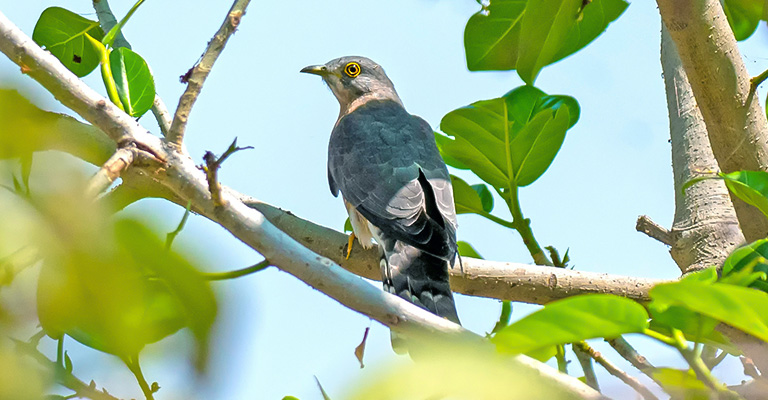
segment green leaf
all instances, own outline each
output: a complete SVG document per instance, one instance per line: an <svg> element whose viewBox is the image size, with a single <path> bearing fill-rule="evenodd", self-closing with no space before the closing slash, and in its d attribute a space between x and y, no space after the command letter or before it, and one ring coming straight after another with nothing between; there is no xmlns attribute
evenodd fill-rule
<svg viewBox="0 0 768 400"><path fill-rule="evenodd" d="M471 186L471 188L476 191L481 200L482 208L485 212L490 212L493 210L494 204L493 196L490 190L485 184L476 184Z"/></svg>
<svg viewBox="0 0 768 400"><path fill-rule="evenodd" d="M172 296L167 297L163 300L159 309L168 312L168 303L172 304L175 298L181 306L186 318L185 323L195 336L198 350L197 355L197 368L203 368L207 359L209 334L216 315L216 301L213 293L207 281L203 279L201 275L188 261L172 251L165 251L164 241L153 232L137 222L130 220L121 220L116 223L115 231L118 242L125 251L125 255L129 257L138 265L142 265L164 285ZM165 333L160 329L159 334Z"/></svg>
<svg viewBox="0 0 768 400"><path fill-rule="evenodd" d="M343 228L344 232L352 232L353 230L349 217L345 220L345 222Z"/></svg>
<svg viewBox="0 0 768 400"><path fill-rule="evenodd" d="M581 0L537 0L528 2L521 23L517 68L518 75L529 85L533 84L541 69L552 62L567 40L567 36L576 23L578 12L582 4Z"/></svg>
<svg viewBox="0 0 768 400"><path fill-rule="evenodd" d="M764 215L768 216L768 172L760 171L738 171L726 174L721 173L719 174L724 180L728 188L732 193L745 202L758 208Z"/></svg>
<svg viewBox="0 0 768 400"><path fill-rule="evenodd" d="M763 15L764 9L764 1L746 0L725 0L721 2L730 26L737 41L741 41L750 37L755 31Z"/></svg>
<svg viewBox="0 0 768 400"><path fill-rule="evenodd" d="M458 250L459 254L463 257L472 257L470 258L484 259L468 242L464 241L457 241Z"/></svg>
<svg viewBox="0 0 768 400"><path fill-rule="evenodd" d="M768 273L768 239L760 239L750 244L737 249L731 253L723 264L722 273L723 277L719 282L743 286L747 286L759 289L764 291L768 291L768 282L765 277Z"/></svg>
<svg viewBox="0 0 768 400"><path fill-rule="evenodd" d="M662 310L666 307L678 306L728 324L768 342L768 314L764 311L768 309L768 293L748 288L719 283L707 283L691 281L689 282L678 282L658 285L651 289L649 294L658 310Z"/></svg>
<svg viewBox="0 0 768 400"><path fill-rule="evenodd" d="M606 30L609 24L619 18L630 4L623 0L596 0L588 3L584 5L580 17L567 35L564 43L560 50L553 58L552 62L555 62L568 56L576 52L590 43Z"/></svg>
<svg viewBox="0 0 768 400"><path fill-rule="evenodd" d="M85 37L85 33L100 41L104 36L98 22L89 20L63 8L57 7L50 7L43 11L34 29L32 37L36 43L50 52L60 60L62 64L79 77L86 76L99 65L99 58L96 51Z"/></svg>
<svg viewBox="0 0 768 400"><path fill-rule="evenodd" d="M502 329L491 339L500 351L507 353L524 353L550 346L593 338L614 338L623 334L641 332L648 327L648 315L641 305L628 299L612 295L593 294L577 296L549 303L540 310Z"/></svg>
<svg viewBox="0 0 768 400"><path fill-rule="evenodd" d="M495 70L510 70L515 68L517 60L521 21L527 4L527 0L494 0L488 7L473 15L467 23L464 34L464 43L466 55L467 66L470 71Z"/></svg>
<svg viewBox="0 0 768 400"><path fill-rule="evenodd" d="M451 181L453 188L454 200L457 214L475 213L482 214L490 212L493 207L493 197L486 185L476 185L470 186L465 181L458 177L451 175Z"/></svg>
<svg viewBox="0 0 768 400"><path fill-rule="evenodd" d="M134 117L140 117L152 107L155 96L155 89L154 80L148 65L140 55L125 47L121 47L111 52L110 57L110 65L117 88L120 99L127 113Z"/></svg>
<svg viewBox="0 0 768 400"><path fill-rule="evenodd" d="M567 96L550 96L533 86L520 86L498 99L480 101L448 113L441 121L441 129L452 138L436 134L438 146L446 162L453 166L452 160L457 160L461 167L469 168L482 179L496 188L508 188L512 185L525 186L533 182L544 173L554 159L562 144L567 130L579 119L579 106L575 99Z"/></svg>
<svg viewBox="0 0 768 400"><path fill-rule="evenodd" d="M608 24L618 18L629 4L622 0L594 0L585 6L580 13L576 12L583 2L568 0L527 1L523 0L495 0L471 17L467 23L464 34L464 42L468 69L472 71L493 70L513 70L533 60L541 67L559 60L579 50L595 39L607 28ZM563 6L567 7L571 12L564 12Z"/></svg>
<svg viewBox="0 0 768 400"><path fill-rule="evenodd" d="M695 400L707 400L711 399L711 392L707 386L695 376L694 372L667 368L657 368L652 371L652 376L654 380L661 385L664 390L674 399Z"/></svg>

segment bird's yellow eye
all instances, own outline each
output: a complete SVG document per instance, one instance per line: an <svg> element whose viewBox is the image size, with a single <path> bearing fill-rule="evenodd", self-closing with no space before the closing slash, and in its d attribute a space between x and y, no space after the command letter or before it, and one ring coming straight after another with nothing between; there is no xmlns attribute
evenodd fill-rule
<svg viewBox="0 0 768 400"><path fill-rule="evenodd" d="M345 65L344 71L349 77L354 78L358 76L361 72L361 68L359 64L356 62L351 62Z"/></svg>

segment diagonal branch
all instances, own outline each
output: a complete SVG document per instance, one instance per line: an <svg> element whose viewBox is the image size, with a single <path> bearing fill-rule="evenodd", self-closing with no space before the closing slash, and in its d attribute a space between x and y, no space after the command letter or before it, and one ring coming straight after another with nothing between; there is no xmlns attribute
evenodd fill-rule
<svg viewBox="0 0 768 400"><path fill-rule="evenodd" d="M199 62L182 77L182 83L188 83L186 90L181 97L167 136L169 142L181 146L190 112L213 65L223 50L228 40L238 27L246 8L251 0L236 0L223 23L214 37L209 43Z"/></svg>
<svg viewBox="0 0 768 400"><path fill-rule="evenodd" d="M437 340L443 339L460 340L479 344L480 348L489 349L490 344L482 338L399 297L382 291L328 259L309 250L270 223L263 214L243 203L239 194L222 189L223 207L214 207L204 174L198 170L191 159L175 150L178 146L163 142L147 133L140 125L108 105L106 99L97 95L59 63L48 62L51 56L42 50L0 13L0 49L18 64L23 64L33 72L29 74L73 110L107 132L117 142L135 142L139 150L163 161L162 167L152 164L133 165L135 169L144 171L162 186L171 190L176 196L191 203L195 210L219 224L248 246L261 253L275 265L336 300L347 307L372 318L411 338L425 332ZM567 398L600 399L601 395L591 390L575 378L561 374L552 368L523 356L514 356L509 361L521 367L527 378L548 385ZM97 106L100 111L92 115L88 108Z"/></svg>

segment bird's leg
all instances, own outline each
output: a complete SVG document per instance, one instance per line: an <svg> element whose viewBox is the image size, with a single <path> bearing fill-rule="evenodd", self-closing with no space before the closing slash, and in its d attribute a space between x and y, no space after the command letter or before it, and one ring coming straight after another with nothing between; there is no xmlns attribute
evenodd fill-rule
<svg viewBox="0 0 768 400"><path fill-rule="evenodd" d="M346 259L349 259L351 254L353 244L356 237L354 231L351 233L350 234L348 240L348 245L346 253Z"/></svg>

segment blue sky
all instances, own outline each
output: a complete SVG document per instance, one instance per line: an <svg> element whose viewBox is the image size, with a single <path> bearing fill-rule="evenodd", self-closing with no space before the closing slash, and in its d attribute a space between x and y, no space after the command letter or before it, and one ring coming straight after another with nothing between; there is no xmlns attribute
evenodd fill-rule
<svg viewBox="0 0 768 400"><path fill-rule="evenodd" d="M206 149L221 153L237 135L239 144L256 148L231 157L221 170L220 179L229 186L321 224L340 229L346 217L343 205L329 193L325 171L327 140L338 113L337 102L318 77L297 73L303 67L346 55L365 55L383 65L410 113L422 116L436 129L445 113L475 101L497 97L524 83L512 72L470 73L465 67L462 32L468 18L480 8L474 0L304 1L254 2L213 70L190 118L186 142L192 156L199 160ZM674 210L666 102L659 58L659 18L655 3L635 1L603 35L585 49L543 70L535 84L547 93L572 95L581 103L581 120L568 134L561 152L543 178L521 191L522 206L540 243L570 250L573 265L580 270L659 278L675 278L679 272L664 246L634 231L635 218L645 213L662 225L670 226ZM215 283L222 305L213 345L211 376L198 387L190 388L191 371L185 366L183 352L190 344L187 336L178 335L144 351L145 374L162 385L158 398L278 399L291 394L303 400L320 398L312 376L316 375L333 398L340 398L355 381L397 358L390 350L388 331L275 268L235 281ZM184 87L177 79L194 64L230 7L229 2L147 0L124 30L134 49L150 63L159 93L173 109ZM235 269L257 262L261 257L216 225L195 216L177 240L177 246L194 248L209 270ZM517 234L476 216L459 216L459 239L469 241L485 258L527 263L531 261ZM83 348L69 341L76 373L126 397L141 397L138 388L116 359ZM89 1L0 1L0 10L30 35L41 10L56 4L92 19L96 19ZM499 310L499 301L458 295L457 304L464 326L481 334L491 329ZM65 109L3 57L0 61L0 86L18 88L35 95L38 106L63 113ZM147 200L130 207L127 212L151 219L160 231L172 231L184 211L163 201ZM768 67L764 26L742 46L748 68L754 76ZM676 355L645 340L632 338L656 364L683 365ZM366 355L366 368L361 371L352 351L368 326L372 327ZM608 395L625 396L629 389L601 371L601 382ZM599 342L597 348L634 375L638 374ZM113 11L122 17L133 2L112 0ZM730 367L734 383L738 381L738 365L731 362L714 371L721 374ZM96 72L84 80L103 93L101 79ZM517 304L513 316L517 319L536 308ZM140 120L150 131L159 132L150 116ZM473 175L458 171L471 184L480 182Z"/></svg>

